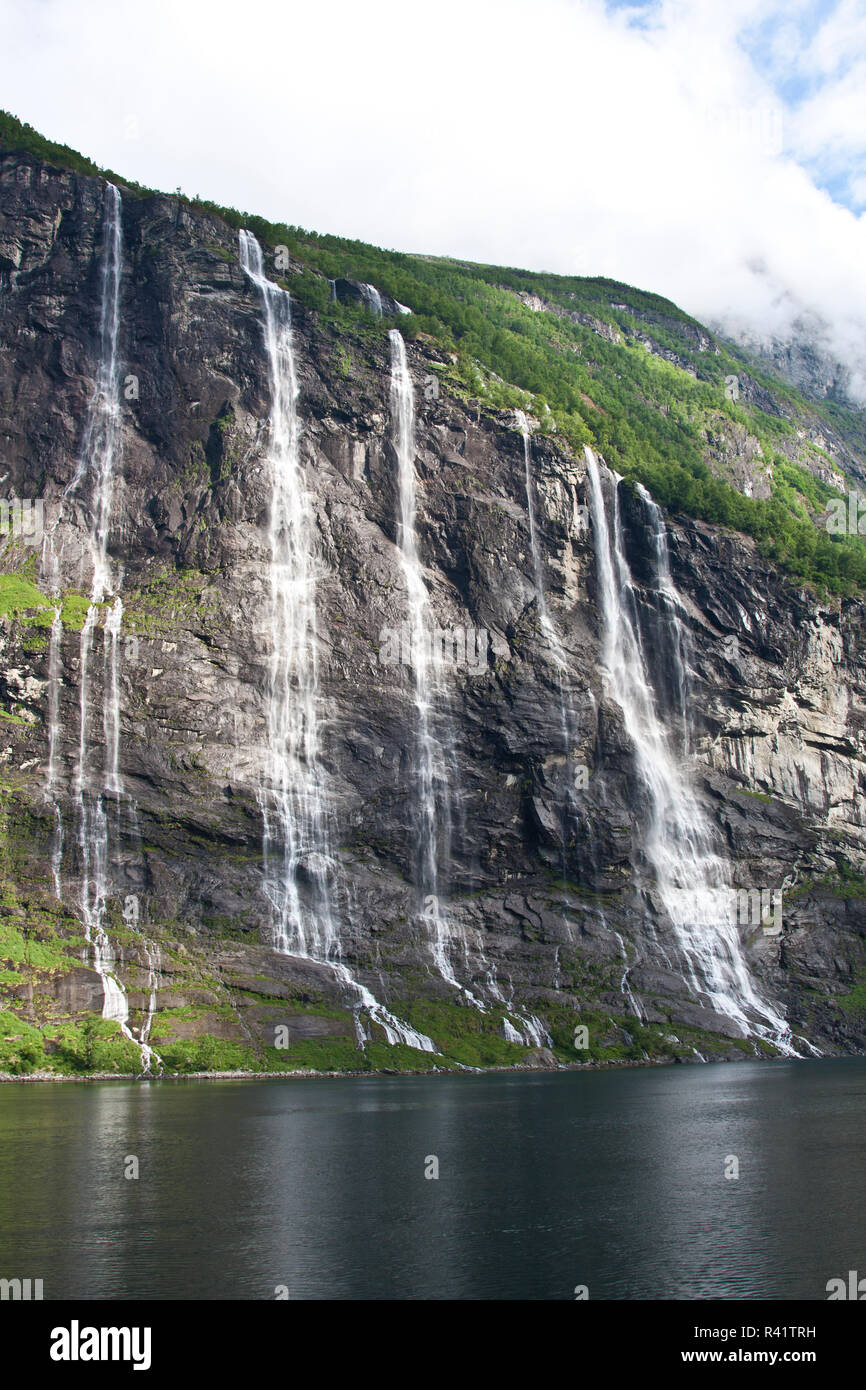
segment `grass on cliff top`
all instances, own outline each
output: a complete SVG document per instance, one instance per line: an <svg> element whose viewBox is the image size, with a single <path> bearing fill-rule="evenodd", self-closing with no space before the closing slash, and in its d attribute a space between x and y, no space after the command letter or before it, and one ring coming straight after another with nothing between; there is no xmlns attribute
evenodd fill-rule
<svg viewBox="0 0 866 1390"><path fill-rule="evenodd" d="M454 393L498 410L520 404L539 420L538 432L558 436L576 450L591 443L619 473L643 483L665 509L746 533L792 579L838 595L866 589L866 537L830 534L821 523L822 508L835 493L786 457L782 445L795 446L800 423L838 430L853 449L866 453L866 413L833 403L811 400L662 297L603 277L571 277L397 252L268 220L205 200L181 196L181 202L234 228L249 227L267 250L282 244L302 269L287 280L294 296L337 328L382 335L390 324L331 300L328 280L342 276L373 283L413 310L399 321L404 337L421 339L446 358L442 373ZM766 467L772 468L773 496L768 500L747 497L712 472L705 460L704 429L742 428L758 440ZM52 143L8 113L0 113L0 148L21 152L77 173L119 178L64 145ZM754 380L772 398L766 409L727 397L726 379ZM801 445L817 463L828 459L817 444ZM123 181L132 196L148 196L154 191ZM659 355L665 351L679 359L676 364Z"/></svg>

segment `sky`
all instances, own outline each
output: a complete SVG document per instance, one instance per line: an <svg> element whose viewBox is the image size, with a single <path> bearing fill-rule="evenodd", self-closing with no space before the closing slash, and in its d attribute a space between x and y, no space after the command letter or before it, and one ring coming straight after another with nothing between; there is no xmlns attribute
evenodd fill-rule
<svg viewBox="0 0 866 1390"><path fill-rule="evenodd" d="M866 0L412 0L145 0L0 0L0 104L46 135L143 184L205 197L277 220L395 248L569 274L604 275L666 295L702 320L783 339L805 311L830 352L851 365L866 403Z"/></svg>

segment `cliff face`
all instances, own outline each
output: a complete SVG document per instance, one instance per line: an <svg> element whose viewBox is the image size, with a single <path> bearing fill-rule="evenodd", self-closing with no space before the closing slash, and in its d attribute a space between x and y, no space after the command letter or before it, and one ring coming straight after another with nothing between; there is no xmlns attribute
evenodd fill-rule
<svg viewBox="0 0 866 1390"><path fill-rule="evenodd" d="M388 341L376 320L343 334L297 302L293 306L301 454L314 512L321 759L333 858L329 884L345 969L395 1015L429 1036L448 1060L475 1064L531 1058L581 1060L573 1030L587 1025L591 1056L752 1055L755 1048L695 996L645 866L648 808L635 769L634 749L600 666L603 630L585 460L546 436L531 440L531 471L542 588L533 562L522 434L513 413L492 414L437 387L438 350L421 340L408 346L417 413L417 530L433 625L456 645L434 717L446 758L450 835L440 834L439 895L446 905L457 990L434 969L429 906L418 902L416 788L417 709L411 668L399 656L408 609L397 527L399 503ZM124 789L113 825L106 921L135 1034L152 1012L152 1044L169 1065L411 1065L433 1056L384 1047L382 1030L330 965L274 952L262 874L261 786L267 780L270 581L268 431L271 398L258 295L239 265L231 229L166 197L123 198L121 447L108 547L121 598L119 768ZM0 161L0 428L6 496L42 500L63 612L57 725L58 805L66 829L58 901L49 870L56 829L47 780L52 600L44 550L13 534L4 539L5 610L0 637L5 841L1 991L22 1038L38 1028L51 1056L79 1066L128 1055L81 1037L104 992L80 923L81 859L74 780L79 757L81 630L89 587L87 494L64 495L79 460L98 353L104 184L11 155ZM682 599L692 678L688 705L691 773L738 887L782 892L782 933L743 929L745 959L758 988L822 1052L862 1051L866 905L862 896L866 695L861 602L826 605L785 582L745 537L674 519L668 526L672 578ZM621 487L623 535L647 664L672 739L685 736L665 641L652 536L640 497ZM94 636L93 699L98 706L110 675L107 601ZM548 612L567 663L562 674L544 622Z"/></svg>

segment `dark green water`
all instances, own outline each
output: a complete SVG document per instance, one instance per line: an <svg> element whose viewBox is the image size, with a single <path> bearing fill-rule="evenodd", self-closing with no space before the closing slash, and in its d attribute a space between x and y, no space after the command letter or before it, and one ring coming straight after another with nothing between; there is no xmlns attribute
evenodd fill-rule
<svg viewBox="0 0 866 1390"><path fill-rule="evenodd" d="M587 1285L591 1299L826 1298L826 1281L866 1267L866 1059L754 1063L560 1074L184 1083L2 1086L0 1090L0 1277L43 1278L46 1298L271 1299L282 1284L293 1299L366 1298L413 1299L572 1299L576 1285ZM425 1159L438 1157L439 1180L425 1180ZM725 1179L726 1156L739 1159L739 1179ZM138 1157L139 1179L123 1176L128 1155Z"/></svg>

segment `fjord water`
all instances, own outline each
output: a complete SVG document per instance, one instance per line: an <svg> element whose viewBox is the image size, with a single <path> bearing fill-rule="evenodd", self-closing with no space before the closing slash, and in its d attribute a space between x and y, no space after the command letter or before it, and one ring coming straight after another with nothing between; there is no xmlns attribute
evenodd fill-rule
<svg viewBox="0 0 866 1390"><path fill-rule="evenodd" d="M587 1285L590 1299L826 1299L826 1281L866 1267L866 1059L833 1059L565 1073L242 1081L9 1085L0 1087L0 1244L4 1277L43 1278L46 1299L273 1299L282 1285L292 1299L573 1299L576 1285ZM138 1180L123 1177L128 1155L139 1158ZM739 1179L725 1179L725 1164L733 1154L739 1161ZM439 1178L425 1179L431 1156L438 1158Z"/></svg>

